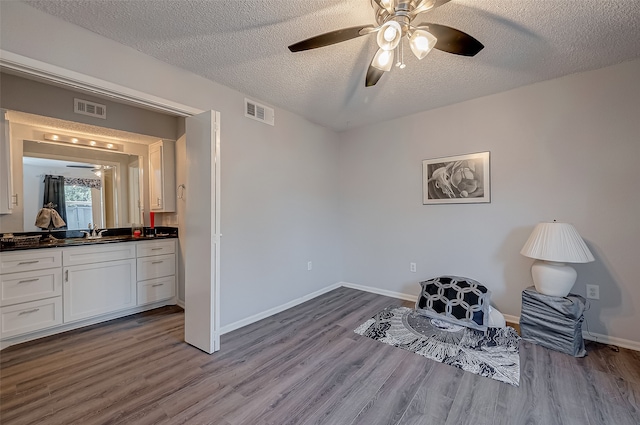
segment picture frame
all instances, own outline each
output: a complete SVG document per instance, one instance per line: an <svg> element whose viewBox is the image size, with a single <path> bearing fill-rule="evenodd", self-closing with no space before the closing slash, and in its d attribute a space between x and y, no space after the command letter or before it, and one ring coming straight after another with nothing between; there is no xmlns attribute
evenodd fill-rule
<svg viewBox="0 0 640 425"><path fill-rule="evenodd" d="M490 152L483 152L423 160L423 204L445 204L490 203Z"/></svg>

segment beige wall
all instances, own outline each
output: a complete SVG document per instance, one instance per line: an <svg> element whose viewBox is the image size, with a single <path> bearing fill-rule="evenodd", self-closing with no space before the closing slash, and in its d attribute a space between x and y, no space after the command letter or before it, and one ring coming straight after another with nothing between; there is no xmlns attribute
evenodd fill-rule
<svg viewBox="0 0 640 425"><path fill-rule="evenodd" d="M168 115L100 98L87 94L73 91L63 88L0 72L0 106L5 109L23 112L70 121L146 135L172 140L176 140L178 136L178 117ZM106 105L107 119L102 119L74 113L74 97Z"/></svg>
<svg viewBox="0 0 640 425"><path fill-rule="evenodd" d="M585 296L585 284L599 284L601 300L593 300L586 315L591 332L640 342L640 261L640 191L636 190L640 155L640 59L604 69L569 76L340 134L341 206L345 281L408 294L418 294L418 281L444 274L468 276L484 283L493 291L492 301L506 314L520 315L521 290L532 284L529 268L533 260L522 256L519 252L536 223L555 219L573 223L597 259L592 263L575 265L579 277L573 291ZM480 151L491 151L491 203L463 205L422 205L422 160ZM409 272L409 262L417 262L418 273Z"/></svg>
<svg viewBox="0 0 640 425"><path fill-rule="evenodd" d="M274 127L244 117L244 94L154 59L130 48L36 10L21 2L0 2L0 48L11 52L202 110L215 110L221 113L221 304L221 325L224 326L279 306L340 281L338 238L337 191L338 182L337 137L334 132L311 123L295 114L276 108ZM314 261L312 272L307 271L307 261Z"/></svg>

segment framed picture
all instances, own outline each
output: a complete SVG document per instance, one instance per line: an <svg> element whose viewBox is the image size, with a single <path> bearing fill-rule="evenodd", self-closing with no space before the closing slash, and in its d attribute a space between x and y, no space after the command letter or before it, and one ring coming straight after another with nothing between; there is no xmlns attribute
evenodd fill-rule
<svg viewBox="0 0 640 425"><path fill-rule="evenodd" d="M423 160L423 204L490 203L490 152L485 152L425 160Z"/></svg>

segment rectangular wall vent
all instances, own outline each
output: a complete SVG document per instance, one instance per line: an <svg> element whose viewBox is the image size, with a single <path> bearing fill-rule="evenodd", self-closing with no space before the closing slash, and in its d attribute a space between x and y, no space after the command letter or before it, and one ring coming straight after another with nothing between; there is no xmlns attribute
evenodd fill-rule
<svg viewBox="0 0 640 425"><path fill-rule="evenodd" d="M104 105L76 98L74 98L74 111L75 113L94 117L104 119L106 119L106 105Z"/></svg>
<svg viewBox="0 0 640 425"><path fill-rule="evenodd" d="M252 119L274 126L274 109L261 104L251 100L245 98L245 116Z"/></svg>

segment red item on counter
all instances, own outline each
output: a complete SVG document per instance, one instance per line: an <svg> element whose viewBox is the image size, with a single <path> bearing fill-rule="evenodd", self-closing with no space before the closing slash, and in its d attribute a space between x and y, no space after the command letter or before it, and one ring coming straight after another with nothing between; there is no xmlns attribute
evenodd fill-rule
<svg viewBox="0 0 640 425"><path fill-rule="evenodd" d="M150 212L150 228L153 229L154 229L154 217L155 213L154 212Z"/></svg>

